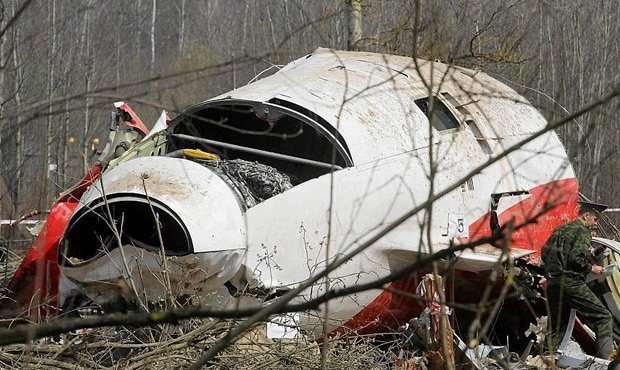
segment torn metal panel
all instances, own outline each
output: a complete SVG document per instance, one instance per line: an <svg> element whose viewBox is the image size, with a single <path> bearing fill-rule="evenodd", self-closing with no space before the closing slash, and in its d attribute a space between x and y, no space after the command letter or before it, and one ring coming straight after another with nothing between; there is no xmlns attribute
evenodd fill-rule
<svg viewBox="0 0 620 370"><path fill-rule="evenodd" d="M620 254L620 242L610 239L603 238L599 237L592 237L593 243L603 244L606 248L608 248L614 252Z"/></svg>
<svg viewBox="0 0 620 370"><path fill-rule="evenodd" d="M579 344L571 340L566 343L563 351L558 352L556 364L558 368L577 369L600 370L608 370L610 361L586 355L580 347Z"/></svg>
<svg viewBox="0 0 620 370"><path fill-rule="evenodd" d="M119 101L114 103L114 107L117 109L118 115L125 123L129 127L133 128L141 133L143 137L149 133L149 130L143 122L130 106L123 101Z"/></svg>
<svg viewBox="0 0 620 370"><path fill-rule="evenodd" d="M510 257L515 259L524 257L533 253L535 251L519 248L511 248L506 250L487 244L474 247L473 249L466 249L456 254L456 260L454 264L457 269L476 272L489 270L499 265L504 262Z"/></svg>
<svg viewBox="0 0 620 370"><path fill-rule="evenodd" d="M223 308L227 307L233 300L230 294L212 294L220 289L239 272L245 253L243 249L205 252L180 256L166 256L164 262L161 253L130 245L123 245L85 263L76 263L62 267L63 279L61 286L61 299L70 295L72 289L78 289L94 301L104 307L109 307L110 302L115 302L120 298L128 302L160 302L172 297L188 295L198 297L200 302Z"/></svg>
<svg viewBox="0 0 620 370"><path fill-rule="evenodd" d="M164 130L168 127L168 123L170 120L170 118L165 110L163 110L159 117L152 128L151 129L142 140L147 140L157 133L158 133Z"/></svg>

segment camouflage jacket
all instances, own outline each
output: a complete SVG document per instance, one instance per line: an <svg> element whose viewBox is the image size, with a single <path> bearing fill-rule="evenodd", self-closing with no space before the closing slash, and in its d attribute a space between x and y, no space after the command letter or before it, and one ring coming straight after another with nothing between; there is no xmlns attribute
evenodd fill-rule
<svg viewBox="0 0 620 370"><path fill-rule="evenodd" d="M542 248L541 259L541 264L544 268L546 278L551 280L565 277L563 279L584 282L587 274L591 271L592 265L587 259L591 242L591 235L590 230L583 225L581 221L577 220L562 225L555 229L551 236Z"/></svg>

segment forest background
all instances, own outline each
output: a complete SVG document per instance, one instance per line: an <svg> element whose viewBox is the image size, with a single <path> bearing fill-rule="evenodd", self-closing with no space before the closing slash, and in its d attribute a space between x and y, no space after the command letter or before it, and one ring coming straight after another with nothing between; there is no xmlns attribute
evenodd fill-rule
<svg viewBox="0 0 620 370"><path fill-rule="evenodd" d="M613 0L418 0L270 0L216 0L202 1L120 0L114 1L74 0L0 0L0 219L15 219L32 210L46 211L58 194L81 178L107 140L112 102L126 100L150 127L163 108L173 117L186 107L245 84L264 71L273 73L283 64L312 52L318 47L359 50L414 56L480 69L522 93L551 121L567 115L601 96L619 83L620 47L620 2ZM580 190L593 200L620 207L619 103L617 99L585 114L559 131L580 182Z"/></svg>

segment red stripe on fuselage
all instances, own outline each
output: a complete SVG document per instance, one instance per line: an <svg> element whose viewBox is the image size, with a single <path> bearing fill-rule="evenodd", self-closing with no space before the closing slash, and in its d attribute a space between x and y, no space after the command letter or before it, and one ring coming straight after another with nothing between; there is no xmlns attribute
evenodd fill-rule
<svg viewBox="0 0 620 370"><path fill-rule="evenodd" d="M530 258L531 263L537 263L543 245L556 227L568 221L575 219L577 215L578 197L577 182L575 178L569 178L548 183L529 190L530 195L525 199L507 209L499 215L500 226L512 221L514 225L520 225L537 215L535 222L529 223L513 232L511 239L511 246L535 251ZM394 328L419 315L424 307L421 303L412 299L397 295L385 290L340 328L336 329L334 333L353 330L361 334L383 332L390 328ZM470 225L470 240L490 236L490 214L488 212ZM405 278L392 282L389 287L393 289L414 293L423 272L417 272ZM481 279L482 275L463 272L461 278L471 278L471 281ZM456 295L462 292L455 292L455 302L466 301L467 297L460 299Z"/></svg>
<svg viewBox="0 0 620 370"><path fill-rule="evenodd" d="M575 219L578 213L578 193L577 182L575 178L569 178L548 183L529 190L530 195L525 199L507 209L499 215L499 225L505 225L511 221L515 226L524 225L513 232L509 246L536 251L530 258L530 262L537 264L542 247L555 228L562 224ZM491 235L489 218L490 214L488 213L470 225L470 239L474 240L482 237L486 237Z"/></svg>

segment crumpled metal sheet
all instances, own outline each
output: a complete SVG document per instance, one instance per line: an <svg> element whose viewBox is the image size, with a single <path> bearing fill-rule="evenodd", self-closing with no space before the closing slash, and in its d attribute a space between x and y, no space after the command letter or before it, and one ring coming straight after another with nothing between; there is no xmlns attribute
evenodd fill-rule
<svg viewBox="0 0 620 370"><path fill-rule="evenodd" d="M130 245L125 245L111 251L106 255L81 265L63 267L61 282L61 301L68 297L71 291L77 287L96 303L104 307L110 306L111 302L117 301L120 297L129 302L139 300L146 302L155 302L165 300L168 292L177 298L184 295L195 296L200 300L216 307L225 308L232 297L226 294L224 284L232 278L239 270L245 255L245 249L218 251L212 251L181 256L167 256L164 263L160 254ZM131 288L132 283L136 291Z"/></svg>

